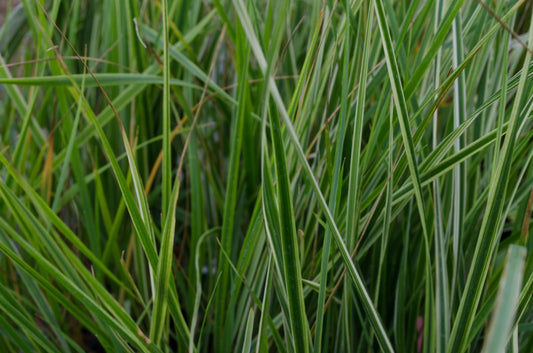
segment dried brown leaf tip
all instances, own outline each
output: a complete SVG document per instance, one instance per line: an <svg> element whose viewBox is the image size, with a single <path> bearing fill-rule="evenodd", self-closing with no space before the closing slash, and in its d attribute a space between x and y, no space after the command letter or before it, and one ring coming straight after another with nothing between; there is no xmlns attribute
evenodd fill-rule
<svg viewBox="0 0 533 353"><path fill-rule="evenodd" d="M137 332L139 336L143 338L146 344L150 345L152 342L149 337L146 336L138 326L137 328Z"/></svg>

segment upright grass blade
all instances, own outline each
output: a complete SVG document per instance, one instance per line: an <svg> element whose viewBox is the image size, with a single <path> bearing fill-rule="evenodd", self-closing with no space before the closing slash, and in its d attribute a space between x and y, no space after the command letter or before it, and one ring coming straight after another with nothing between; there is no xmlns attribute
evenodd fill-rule
<svg viewBox="0 0 533 353"><path fill-rule="evenodd" d="M309 352L310 337L308 323L305 311L305 306L302 288L302 280L300 259L294 219L294 215L288 175L287 164L285 158L285 148L282 141L281 128L277 115L272 112L270 120L272 137L274 146L274 157L278 188L277 194L279 206L280 232L283 260L283 270L285 274L289 311L291 331L295 352Z"/></svg>
<svg viewBox="0 0 533 353"><path fill-rule="evenodd" d="M74 123L72 127L72 131L68 143L66 151L66 156L61 169L61 172L55 193L55 197L52 204L51 210L58 211L59 204L62 192L66 181L68 166L70 162L73 150L81 115L81 106L82 108L81 100L82 94L80 94L80 98L78 101L78 109L77 107ZM85 84L85 74L82 79L80 92L84 92Z"/></svg>
<svg viewBox="0 0 533 353"><path fill-rule="evenodd" d="M445 242L443 203L441 197L441 192L440 181L438 178L433 182L434 208L434 213L435 255L437 259L435 267L436 276L435 285L435 315L436 321L435 325L437 334L436 341L436 352L440 353L444 353L449 336L450 324L450 311L446 257L446 249ZM444 7L444 1L439 0L435 8L435 30L437 33L443 15ZM439 110L436 108L433 118L433 152L437 148L438 140L438 124ZM435 85L437 88L440 84L441 64L442 52L440 49L437 54L435 66ZM454 252L454 272L457 266L457 254ZM434 98L438 99L438 95Z"/></svg>
<svg viewBox="0 0 533 353"><path fill-rule="evenodd" d="M258 328L259 336L257 342L256 349L256 353L264 352L268 352L268 338L266 334L266 327L265 322L267 319L269 305L270 303L270 296L272 285L272 278L271 274L272 262L272 258L270 255L268 258L268 269L266 277L266 281L263 298L261 310L261 315Z"/></svg>
<svg viewBox="0 0 533 353"><path fill-rule="evenodd" d="M189 351L194 351L194 341L196 326L198 318L198 312L202 293L201 278L201 270L199 265L199 261L200 247L207 237L212 234L219 229L213 229L202 234L199 238L196 245L195 258L196 282L196 289L194 305L192 318L191 322L189 344ZM198 348L200 345L198 343Z"/></svg>
<svg viewBox="0 0 533 353"><path fill-rule="evenodd" d="M333 217L337 218L340 201L340 192L342 181L342 173L344 162L343 154L344 148L344 144L350 108L348 101L348 97L351 74L350 69L351 68L350 61L352 50L350 21L346 20L343 44L343 55L341 81L341 93L340 120L335 143L335 150L332 179L329 203L329 207ZM346 347L353 347L352 339L350 331L352 327L351 323L353 316L353 302L350 295L351 287L349 280L343 288L343 295L342 299L343 303L343 319L346 323L343 327ZM321 268L321 287L324 297L324 292L327 281L327 265L330 255L331 230L326 228L326 234L324 240L324 251L322 255ZM353 248L355 241L355 233L348 233L346 240L349 249ZM318 307L318 316L323 315L323 297ZM348 9L347 16L351 16L348 8ZM322 324L321 319L317 324ZM321 328L320 329L319 334L322 335Z"/></svg>
<svg viewBox="0 0 533 353"><path fill-rule="evenodd" d="M492 316L490 326L484 342L483 353L493 353L505 351L512 333L512 327L515 325L513 320L516 312L525 265L526 249L515 245L511 245L507 253L505 268L500 281L499 290L496 307Z"/></svg>
<svg viewBox="0 0 533 353"><path fill-rule="evenodd" d="M357 237L360 212L360 190L362 169L361 166L361 151L363 142L362 137L364 117L364 104L367 90L368 68L372 42L371 41L373 18L373 13L371 10L366 18L365 37L363 44L363 50L361 68L359 76L358 90L356 112L354 118L354 125L352 135L352 140L350 162L350 171L348 185L347 213L346 228L349 248L353 247Z"/></svg>
<svg viewBox="0 0 533 353"><path fill-rule="evenodd" d="M249 48L247 48L240 26L238 26L236 32L237 42L236 64L238 68L238 87L237 96L239 104L234 112L231 127L231 141L227 181L225 192L223 221L222 222L221 247L228 254L232 254L233 243L234 227L236 215L236 207L240 173L240 163L242 144L244 131L244 124L250 109L248 99L248 78ZM219 261L220 285L221 295L217 296L216 301L216 315L217 339L218 345L224 349L230 349L231 345L231 329L234 323L229 318L231 317L233 308L227 306L228 300L226 296L230 287L230 274L229 265L225 259L220 256Z"/></svg>
<svg viewBox="0 0 533 353"><path fill-rule="evenodd" d="M457 260L459 256L459 248L463 231L465 207L465 203L467 192L466 185L466 174L467 166L465 162L454 167L453 174L453 217L452 228L453 240L454 274L457 266ZM454 83L454 115L453 126L454 130L458 129L461 124L465 121L467 116L466 107L467 97L466 93L465 72L462 72ZM452 26L453 38L453 54L452 61L454 67L458 67L463 60L463 31L461 17L459 16L454 19ZM464 147L466 139L464 134L454 142L454 152L457 153ZM448 330L446 326L446 340L448 335Z"/></svg>
<svg viewBox="0 0 533 353"><path fill-rule="evenodd" d="M180 186L180 177L178 174L171 194L171 140L170 136L171 132L170 113L170 75L168 9L168 0L162 0L163 46L163 102L162 133L163 137L162 150L162 217L164 221L159 257L155 282L154 295L153 311L150 328L150 337L158 346L163 336L163 331L167 327L168 311L167 313L169 286L171 277L172 261L176 220L175 216Z"/></svg>
<svg viewBox="0 0 533 353"><path fill-rule="evenodd" d="M168 314L168 304L169 288L172 284L170 281L172 278L171 274L174 243L174 239L176 223L176 216L175 216L180 187L180 180L178 175L175 180L168 209L166 213L166 217L162 233L161 247L159 254L159 260L156 273L156 283L152 317L151 319L150 334L151 340L157 345L159 345L164 331L167 326Z"/></svg>
<svg viewBox="0 0 533 353"><path fill-rule="evenodd" d="M254 321L254 312L253 308L250 308L249 314L246 326L246 331L244 339L244 343L242 351L242 353L250 353L252 350L252 340Z"/></svg>
<svg viewBox="0 0 533 353"><path fill-rule="evenodd" d="M170 206L171 204L170 196L171 190L171 156L170 135L171 131L170 112L170 70L169 45L168 4L168 0L162 0L162 18L163 53L163 107L162 126L163 144L162 149L163 153L162 168L162 218L166 219L166 212L171 210Z"/></svg>
<svg viewBox="0 0 533 353"><path fill-rule="evenodd" d="M399 71L391 37L387 24L383 2L382 0L374 0L375 7L388 70L393 94L395 109L397 114L402 136L403 143L406 149L406 154L411 178L413 182L414 192L424 239L424 248L426 259L425 263L426 285L425 318L426 325L424 325L424 343L425 351L430 351L434 348L432 346L434 332L431 332L431 325L434 320L433 305L433 284L430 260L429 240L429 236L425 218L425 211L421 185L419 168L417 163L412 135L410 129L406 99L406 95L400 80L401 76Z"/></svg>

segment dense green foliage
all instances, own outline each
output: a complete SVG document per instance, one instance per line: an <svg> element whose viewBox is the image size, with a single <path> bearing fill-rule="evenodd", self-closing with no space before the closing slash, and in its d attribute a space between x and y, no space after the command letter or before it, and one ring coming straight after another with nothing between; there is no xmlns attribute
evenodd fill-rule
<svg viewBox="0 0 533 353"><path fill-rule="evenodd" d="M5 352L407 352L533 352L533 239L532 235L533 173L533 18L531 1L399 0L200 0L23 0L18 5L9 0L0 34L0 351Z"/></svg>

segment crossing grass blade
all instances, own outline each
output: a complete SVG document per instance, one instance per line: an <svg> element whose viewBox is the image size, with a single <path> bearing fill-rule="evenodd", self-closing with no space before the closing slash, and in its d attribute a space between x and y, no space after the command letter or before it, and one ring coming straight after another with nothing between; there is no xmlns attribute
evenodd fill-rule
<svg viewBox="0 0 533 353"><path fill-rule="evenodd" d="M72 86L72 79L76 84L80 85L86 75L82 74L75 74L70 76L64 75L58 75L34 77L0 78L0 83L8 85L33 86L49 86L54 87L67 86ZM141 84L164 85L164 79L156 75L129 73L125 74L121 73L97 73L95 75L102 87L111 86L132 85ZM200 90L202 87L182 80L174 79L169 79L169 85L193 88ZM85 84L86 87L98 87L97 83L92 80L88 80Z"/></svg>

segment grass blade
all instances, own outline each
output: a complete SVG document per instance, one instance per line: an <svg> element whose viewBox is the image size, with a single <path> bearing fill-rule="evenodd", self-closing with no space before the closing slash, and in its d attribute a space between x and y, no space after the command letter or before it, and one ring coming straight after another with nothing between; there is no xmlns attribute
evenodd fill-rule
<svg viewBox="0 0 533 353"><path fill-rule="evenodd" d="M518 304L518 302L525 265L526 249L515 245L511 245L508 250L504 272L500 281L496 307L493 314L488 332L483 347L483 353L489 353L504 352L508 344L514 324L514 318Z"/></svg>

